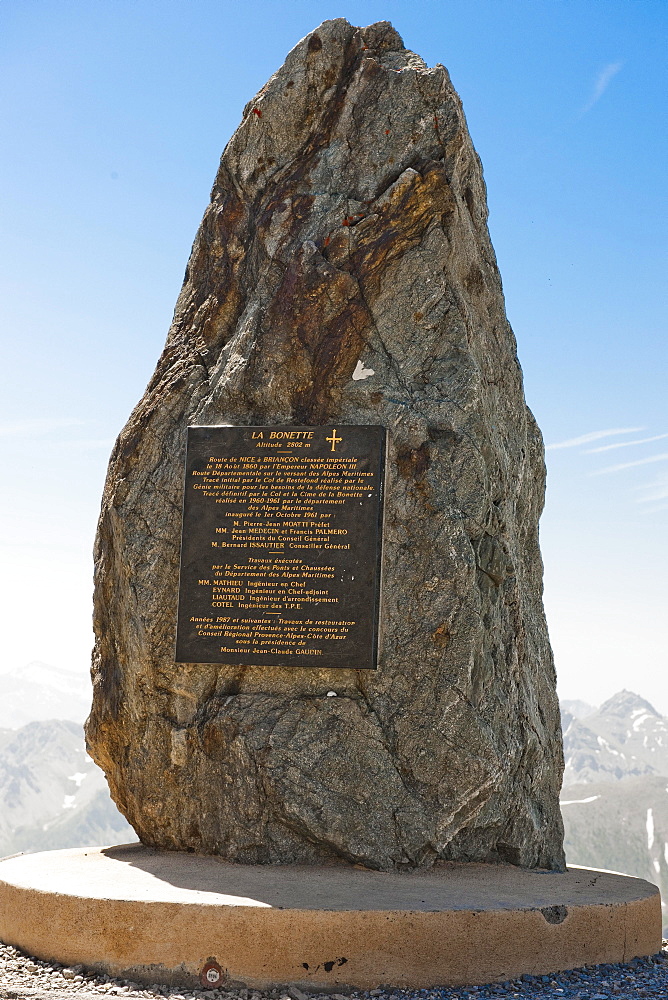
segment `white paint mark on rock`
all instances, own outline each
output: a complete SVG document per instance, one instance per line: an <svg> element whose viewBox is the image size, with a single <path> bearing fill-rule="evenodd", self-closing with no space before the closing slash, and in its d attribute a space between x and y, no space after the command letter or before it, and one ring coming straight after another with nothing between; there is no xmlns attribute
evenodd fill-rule
<svg viewBox="0 0 668 1000"><path fill-rule="evenodd" d="M358 360L355 370L352 375L352 379L357 381L359 380L363 380L375 374L374 369L366 368L361 360Z"/></svg>

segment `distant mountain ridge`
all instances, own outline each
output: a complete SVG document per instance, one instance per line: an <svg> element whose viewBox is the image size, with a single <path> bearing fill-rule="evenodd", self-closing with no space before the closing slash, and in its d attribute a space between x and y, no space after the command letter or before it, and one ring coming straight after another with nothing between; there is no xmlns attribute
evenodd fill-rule
<svg viewBox="0 0 668 1000"><path fill-rule="evenodd" d="M562 722L564 729L565 774L561 797L567 863L615 870L646 879L658 885L662 892L664 923L668 925L668 719L660 715L649 702L633 693L623 689L583 718L576 718L562 702Z"/></svg>
<svg viewBox="0 0 668 1000"><path fill-rule="evenodd" d="M559 701L563 715L564 711L574 718L581 719L595 712L597 707L579 699L563 699Z"/></svg>
<svg viewBox="0 0 668 1000"><path fill-rule="evenodd" d="M67 720L33 721L15 731L0 731L0 857L15 853L58 848L124 842L137 839L135 833L118 811L110 798L104 774L86 754L82 726Z"/></svg>
<svg viewBox="0 0 668 1000"><path fill-rule="evenodd" d="M65 670L38 661L34 661L0 674L0 729L16 730L30 722L51 719L65 719L82 724L89 713L92 696L92 687L88 675Z"/></svg>
<svg viewBox="0 0 668 1000"><path fill-rule="evenodd" d="M561 797L567 863L609 869L645 878L660 886L664 900L668 901L668 719L661 716L647 700L623 690L596 709L583 703L562 702L566 767ZM11 674L0 675L0 855L68 847L129 842L137 837L111 801L103 773L86 754L81 723L65 719L37 719L15 729L17 712L8 724L8 708L3 702L2 680L10 679L4 690L33 691L43 677L46 682L42 700L31 697L23 712L42 711L46 699L53 712L59 708L56 699L59 689L70 712L85 716L88 707L83 696L76 702L76 693L86 689L79 676L40 664L31 664ZM579 712L591 708L581 719L568 709L569 704ZM668 925L668 908L664 902L664 913Z"/></svg>
<svg viewBox="0 0 668 1000"><path fill-rule="evenodd" d="M615 695L582 720L563 714L565 767L564 784L610 780L647 775L668 775L668 720L661 716L649 702L639 696L624 690Z"/></svg>

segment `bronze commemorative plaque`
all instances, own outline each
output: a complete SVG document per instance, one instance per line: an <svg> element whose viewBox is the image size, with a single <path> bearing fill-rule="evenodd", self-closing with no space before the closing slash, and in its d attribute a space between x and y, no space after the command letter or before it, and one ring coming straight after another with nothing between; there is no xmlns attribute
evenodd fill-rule
<svg viewBox="0 0 668 1000"><path fill-rule="evenodd" d="M363 669L374 669L377 664L386 429L381 426L249 427L198 426L188 428L176 651L177 662Z"/></svg>

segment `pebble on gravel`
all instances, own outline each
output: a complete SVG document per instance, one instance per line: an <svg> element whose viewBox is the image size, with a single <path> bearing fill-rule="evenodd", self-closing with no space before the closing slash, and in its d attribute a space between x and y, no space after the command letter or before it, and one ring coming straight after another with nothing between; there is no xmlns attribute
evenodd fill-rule
<svg viewBox="0 0 668 1000"><path fill-rule="evenodd" d="M503 1000L508 997L514 1000L555 1000L560 997L566 1000L668 1000L668 941L660 954L646 958L636 958L629 963L591 966L547 976L526 975L509 982L454 988L440 987L418 990L403 990L390 987L368 991L353 991L349 994L310 994L293 985L265 991L242 989L186 989L155 984L147 986L131 981L86 973L82 965L63 967L58 963L41 961L0 942L0 1000L93 1000L105 996L176 1000Z"/></svg>

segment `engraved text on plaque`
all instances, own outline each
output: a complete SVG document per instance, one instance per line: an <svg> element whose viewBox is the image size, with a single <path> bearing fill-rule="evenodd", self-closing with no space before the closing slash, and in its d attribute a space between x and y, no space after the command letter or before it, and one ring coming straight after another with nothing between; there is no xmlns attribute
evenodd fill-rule
<svg viewBox="0 0 668 1000"><path fill-rule="evenodd" d="M381 426L335 426L321 427L192 427L188 429L176 658L180 662L223 663L231 665L374 668L377 660L385 433Z"/></svg>

